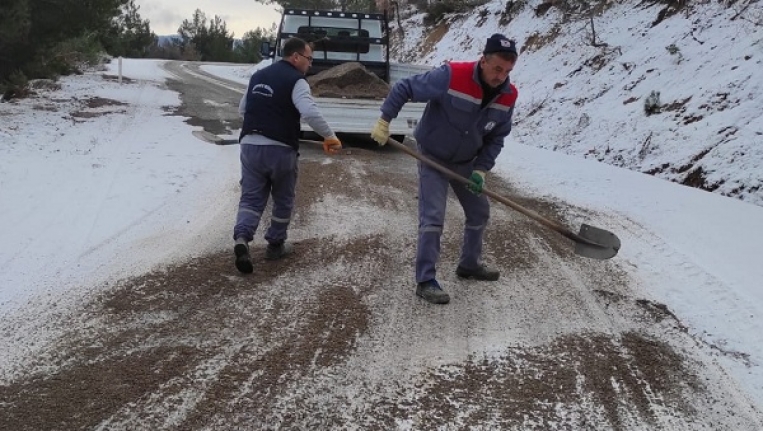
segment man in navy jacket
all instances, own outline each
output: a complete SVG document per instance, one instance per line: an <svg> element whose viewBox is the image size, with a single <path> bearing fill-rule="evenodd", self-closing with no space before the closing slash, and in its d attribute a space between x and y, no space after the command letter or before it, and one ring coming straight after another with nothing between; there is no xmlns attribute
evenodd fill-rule
<svg viewBox="0 0 763 431"><path fill-rule="evenodd" d="M463 63L451 62L431 71L404 79L395 84L381 107L381 116L372 132L372 138L381 145L385 145L389 137L389 122L397 116L404 104L410 101L428 103L414 134L420 152L472 181L470 187L449 179L438 171L422 163L419 164L419 225L416 264L417 295L432 303L441 304L449 303L450 298L436 280L436 266L440 252L440 242L445 216L448 186L452 188L464 211L466 217L461 255L456 273L461 278L494 281L500 277L499 272L484 265L481 259L483 236L489 216L489 201L481 193L486 172L493 168L496 159L503 147L503 141L510 132L513 109L518 93L508 77L518 58L515 42L500 34L494 34L487 41L480 61Z"/></svg>
<svg viewBox="0 0 763 431"><path fill-rule="evenodd" d="M246 94L241 99L239 110L244 119L240 138L242 175L240 203L233 235L234 241L235 265L241 273L252 273L253 269L248 243L252 240L270 196L274 199L270 227L264 236L268 244L265 253L265 259L278 259L290 253L292 249L291 245L285 242L294 204L297 180L300 131L300 119L304 119L316 133L324 137L323 147L326 154L335 154L342 148L341 143L318 110L310 92L305 76L312 62L312 50L309 44L298 38L291 38L284 43L282 50L283 59L254 73L251 78Z"/></svg>

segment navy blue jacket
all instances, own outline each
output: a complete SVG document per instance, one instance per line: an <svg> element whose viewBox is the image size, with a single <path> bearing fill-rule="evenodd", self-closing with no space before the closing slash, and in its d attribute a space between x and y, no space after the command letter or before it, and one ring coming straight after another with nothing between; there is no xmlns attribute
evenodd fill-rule
<svg viewBox="0 0 763 431"><path fill-rule="evenodd" d="M511 130L513 109L518 93L516 88L507 80L500 89L498 94L483 109L482 104L483 92L478 75L478 62L453 62L428 72L403 79L395 84L381 107L382 118L389 120L396 117L406 102L428 102L421 120L413 134L424 152L442 161L458 164L473 162L474 169L486 171L491 169L504 144L504 140Z"/></svg>
<svg viewBox="0 0 763 431"><path fill-rule="evenodd" d="M246 108L240 139L249 134L256 133L277 141L284 143L298 150L300 135L300 113L293 103L292 95L295 84L305 76L288 62L281 60L254 73L250 79L247 94Z"/></svg>

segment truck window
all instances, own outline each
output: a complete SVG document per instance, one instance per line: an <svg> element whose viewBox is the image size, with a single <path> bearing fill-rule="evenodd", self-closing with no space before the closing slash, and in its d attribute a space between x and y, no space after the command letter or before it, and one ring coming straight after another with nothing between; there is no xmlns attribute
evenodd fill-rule
<svg viewBox="0 0 763 431"><path fill-rule="evenodd" d="M359 53L364 54L369 52L369 45L368 41L369 33L366 29L350 28L318 27L302 26L298 28L298 36L314 45L314 51L342 52Z"/></svg>

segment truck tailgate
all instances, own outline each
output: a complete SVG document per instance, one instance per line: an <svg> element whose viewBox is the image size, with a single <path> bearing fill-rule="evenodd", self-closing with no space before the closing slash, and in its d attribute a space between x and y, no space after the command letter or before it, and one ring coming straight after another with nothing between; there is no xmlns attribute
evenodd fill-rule
<svg viewBox="0 0 763 431"><path fill-rule="evenodd" d="M357 99L325 98L314 98L320 111L334 132L340 133L369 134L380 116L380 108L383 100ZM422 115L426 104L422 103L407 103L400 112L397 118L390 123L390 131L392 135L411 135ZM302 131L313 131L304 121L302 125Z"/></svg>

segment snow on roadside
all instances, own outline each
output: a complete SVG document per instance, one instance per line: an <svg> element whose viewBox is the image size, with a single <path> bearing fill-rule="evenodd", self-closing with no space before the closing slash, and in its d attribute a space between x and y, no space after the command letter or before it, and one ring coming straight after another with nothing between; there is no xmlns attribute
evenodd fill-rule
<svg viewBox="0 0 763 431"><path fill-rule="evenodd" d="M206 72L228 80L241 83L245 85L249 83L249 79L254 72L272 63L270 60L264 60L261 62L253 65L251 64L204 64L200 65L200 69Z"/></svg>
<svg viewBox="0 0 763 431"><path fill-rule="evenodd" d="M193 138L183 118L171 116L167 113L181 102L176 93L163 88L163 81L170 75L161 68L162 60L125 60L122 67L125 78L120 86L115 79L119 66L115 60L102 72L89 72L85 76L63 77L59 91L41 91L32 97L0 105L0 191L0 235L3 239L0 262L4 269L0 277L0 311L4 312L24 305L28 299L44 293L52 294L91 284L94 280L137 273L173 258L177 248L184 254L200 252L178 246L204 230L214 211L203 211L203 206L225 201L219 192L219 182L236 176L237 148L214 148ZM216 193L218 197L206 202L199 197Z"/></svg>

